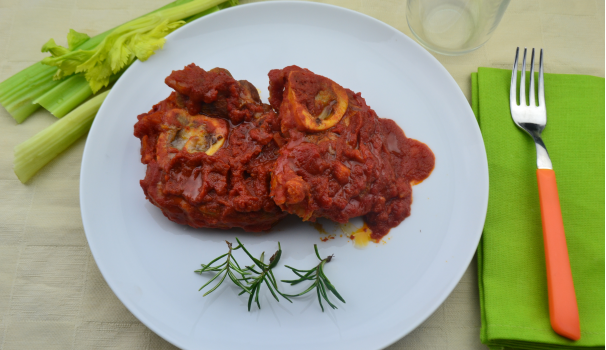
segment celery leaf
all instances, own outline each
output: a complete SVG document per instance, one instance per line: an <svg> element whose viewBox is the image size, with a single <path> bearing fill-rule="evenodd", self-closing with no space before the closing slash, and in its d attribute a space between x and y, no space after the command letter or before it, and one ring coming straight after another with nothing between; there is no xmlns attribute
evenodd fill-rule
<svg viewBox="0 0 606 350"><path fill-rule="evenodd" d="M90 38L87 34L78 32L72 29L71 28L67 36L68 46L69 50L74 50L74 49L90 39Z"/></svg>
<svg viewBox="0 0 606 350"><path fill-rule="evenodd" d="M66 54L70 52L70 50L55 43L54 39L50 38L43 46L42 45L41 52L50 52L53 57L61 56Z"/></svg>
<svg viewBox="0 0 606 350"><path fill-rule="evenodd" d="M143 61L147 60L155 51L162 48L165 42L164 36L186 23L180 20L171 22L159 16L151 16L142 18L126 25L119 27L107 36L98 46L91 50L71 50L58 45L51 39L43 46L42 51L51 53L52 57L48 57L42 60L43 64L59 67L53 79L60 79L75 73L83 73L91 88L94 93L109 84L111 75L119 73L123 68L128 66L136 59ZM71 47L87 39L87 35L71 30L68 39Z"/></svg>

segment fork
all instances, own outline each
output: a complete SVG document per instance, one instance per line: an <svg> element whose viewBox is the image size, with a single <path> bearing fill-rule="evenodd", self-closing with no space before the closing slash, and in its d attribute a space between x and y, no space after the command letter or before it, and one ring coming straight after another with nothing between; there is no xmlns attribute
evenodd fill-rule
<svg viewBox="0 0 606 350"><path fill-rule="evenodd" d="M547 278L549 304L550 322L553 329L557 334L573 340L581 339L578 309L569 260L567 247L555 176L550 158L544 143L541 138L541 134L546 125L546 111L544 89L543 64L543 49L540 53L538 92L538 107L535 103L534 80L534 47L532 53L530 66L529 105L526 105L525 78L527 48L525 48L521 72L519 94L520 106L516 101L516 92L519 46L516 51L512 74L510 92L510 109L512 118L516 125L528 133L535 142L537 154L537 176L542 222Z"/></svg>

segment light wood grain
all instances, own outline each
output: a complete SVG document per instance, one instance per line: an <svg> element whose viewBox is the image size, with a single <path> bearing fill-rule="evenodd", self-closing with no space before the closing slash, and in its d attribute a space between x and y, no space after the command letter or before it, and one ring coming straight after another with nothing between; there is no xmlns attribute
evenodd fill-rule
<svg viewBox="0 0 606 350"><path fill-rule="evenodd" d="M20 184L12 171L13 147L57 120L41 109L19 126L0 106L0 274L0 349L169 349L173 347L144 326L124 307L108 287L96 266L86 242L80 217L78 188L81 158L85 141L84 137L47 166L26 185ZM451 57L435 55L455 79L466 96L470 98L470 74L480 66L510 68L516 46L544 47L547 57L546 72L588 74L604 77L604 2L597 0L549 0L535 1L513 0L491 40L482 48L465 56ZM46 56L40 52L40 46L51 37L63 45L69 27L93 35L164 5L168 0L0 0L0 81ZM409 335L391 346L390 350L403 349L488 349L479 342L480 316L475 259L453 292L442 306L425 322ZM323 2L349 8L374 17L411 36L405 18L405 0L328 0Z"/></svg>

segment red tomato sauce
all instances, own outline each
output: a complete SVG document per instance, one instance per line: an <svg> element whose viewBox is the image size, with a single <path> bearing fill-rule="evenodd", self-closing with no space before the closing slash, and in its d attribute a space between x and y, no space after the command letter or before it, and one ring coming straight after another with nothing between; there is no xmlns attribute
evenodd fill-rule
<svg viewBox="0 0 606 350"><path fill-rule="evenodd" d="M295 66L269 72L270 106L261 102L256 88L244 80L236 81L226 69L218 68L207 71L192 64L166 78L166 83L175 90L167 99L156 104L149 112L139 115L135 128L135 136L141 139L141 162L147 165L146 177L140 183L147 198L171 220L194 227L226 228L239 227L247 231L261 231L269 229L290 212L312 222L321 216L343 224L353 217L362 216L372 231L371 238L376 242L411 214L412 185L427 179L434 167L435 159L428 145L407 137L393 120L380 118L359 93L343 88L332 80Z"/></svg>

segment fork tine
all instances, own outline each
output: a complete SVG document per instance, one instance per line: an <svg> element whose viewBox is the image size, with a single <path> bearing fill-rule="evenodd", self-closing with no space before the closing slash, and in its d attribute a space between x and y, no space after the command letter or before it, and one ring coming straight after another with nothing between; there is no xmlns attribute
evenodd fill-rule
<svg viewBox="0 0 606 350"><path fill-rule="evenodd" d="M519 95L520 105L522 106L526 106L526 102L525 81L525 76L526 60L526 56L527 50L528 49L524 48L524 51L522 68L520 80Z"/></svg>
<svg viewBox="0 0 606 350"><path fill-rule="evenodd" d="M517 80L517 71L518 63L519 47L517 47L515 57L512 73L510 88L510 107L517 106L516 98Z"/></svg>
<svg viewBox="0 0 606 350"><path fill-rule="evenodd" d="M534 54L535 52L534 47L532 50L530 68L530 74L529 93L528 91L529 99L529 106L531 107L536 107L535 100L534 77Z"/></svg>
<svg viewBox="0 0 606 350"><path fill-rule="evenodd" d="M540 54L539 75L538 90L539 106L543 107L544 109L545 105L544 82L544 78L543 73L544 73L543 64L543 49L541 49Z"/></svg>

